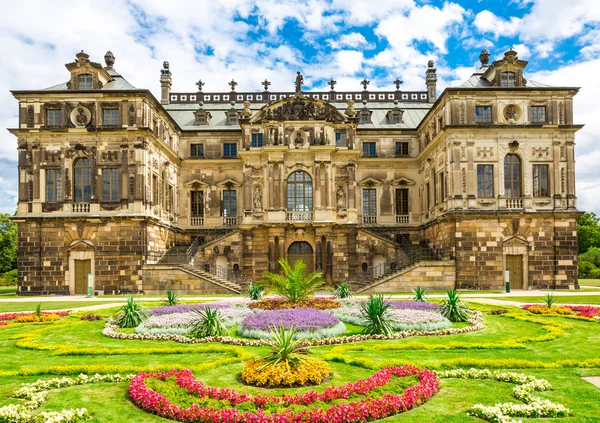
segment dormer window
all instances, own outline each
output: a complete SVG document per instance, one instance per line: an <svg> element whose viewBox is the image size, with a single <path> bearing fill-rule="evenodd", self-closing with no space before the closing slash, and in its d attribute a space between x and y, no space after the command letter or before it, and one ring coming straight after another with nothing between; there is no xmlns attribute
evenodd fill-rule
<svg viewBox="0 0 600 423"><path fill-rule="evenodd" d="M502 72L501 75L501 87L515 87L516 85L516 77L515 72Z"/></svg>
<svg viewBox="0 0 600 423"><path fill-rule="evenodd" d="M93 82L92 75L90 74L83 74L78 76L78 89L83 90L91 90L93 87Z"/></svg>

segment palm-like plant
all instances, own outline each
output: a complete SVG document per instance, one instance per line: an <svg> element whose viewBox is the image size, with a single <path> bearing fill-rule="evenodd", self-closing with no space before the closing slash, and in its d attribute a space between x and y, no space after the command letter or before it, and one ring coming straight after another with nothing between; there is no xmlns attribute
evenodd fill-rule
<svg viewBox="0 0 600 423"><path fill-rule="evenodd" d="M141 304L134 299L133 295L129 295L126 304L120 308L118 312L115 317L115 322L119 327L124 328L130 328L139 326L147 317L146 312L142 308Z"/></svg>
<svg viewBox="0 0 600 423"><path fill-rule="evenodd" d="M264 288L254 283L251 283L248 287L248 291L247 293L248 297L252 300L259 300L263 297Z"/></svg>
<svg viewBox="0 0 600 423"><path fill-rule="evenodd" d="M344 281L337 287L334 293L334 297L339 299L350 298L352 297L352 293L350 289L349 283Z"/></svg>
<svg viewBox="0 0 600 423"><path fill-rule="evenodd" d="M469 318L467 311L469 306L461 300L459 295L456 290L451 290L447 292L448 298L443 300L442 303L441 314L445 317L452 322L466 322Z"/></svg>
<svg viewBox="0 0 600 423"><path fill-rule="evenodd" d="M168 289L166 298L162 299L162 304L165 306L172 306L180 304L179 295L173 291Z"/></svg>
<svg viewBox="0 0 600 423"><path fill-rule="evenodd" d="M412 290L413 297L413 301L422 302L427 302L427 298L426 294L427 292L427 288L423 288L420 286L418 286Z"/></svg>
<svg viewBox="0 0 600 423"><path fill-rule="evenodd" d="M548 308L552 308L552 307L556 301L556 299L553 294L549 293L544 298L544 302Z"/></svg>
<svg viewBox="0 0 600 423"><path fill-rule="evenodd" d="M228 330L223 321L223 317L218 309L213 310L209 307L205 307L194 311L197 315L197 318L189 326L191 334L199 337L218 336L223 336L228 334Z"/></svg>
<svg viewBox="0 0 600 423"><path fill-rule="evenodd" d="M267 356L263 357L265 364L263 368L270 365L276 365L283 362L287 364L288 366L293 367L306 358L302 356L308 353L307 349L303 347L303 339L293 339L297 331L296 327L293 327L287 330L283 324L281 324L278 329L274 326L270 327L271 351Z"/></svg>
<svg viewBox="0 0 600 423"><path fill-rule="evenodd" d="M314 291L324 285L324 281L322 277L322 272L318 271L313 272L306 276L305 273L306 266L302 260L296 261L293 270L285 258L278 261L283 271L283 275L266 272L264 275L266 279L258 283L258 285L284 297L292 303L296 303L312 295Z"/></svg>
<svg viewBox="0 0 600 423"><path fill-rule="evenodd" d="M382 294L377 295L371 295L366 301L361 304L361 313L366 322L363 333L372 334L380 334L388 336L392 335L393 331L388 319L388 310L390 306L389 302L383 298Z"/></svg>

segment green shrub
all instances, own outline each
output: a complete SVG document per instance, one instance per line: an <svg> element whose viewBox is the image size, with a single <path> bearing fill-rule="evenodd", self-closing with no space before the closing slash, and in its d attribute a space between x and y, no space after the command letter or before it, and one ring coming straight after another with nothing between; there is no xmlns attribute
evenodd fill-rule
<svg viewBox="0 0 600 423"><path fill-rule="evenodd" d="M392 335L393 331L390 323L388 319L388 310L390 306L389 302L383 298L382 294L377 295L371 295L366 301L361 304L361 313L366 322L363 333L372 334L380 334L388 336Z"/></svg>
<svg viewBox="0 0 600 423"><path fill-rule="evenodd" d="M162 300L162 304L165 306L172 306L180 304L179 296L174 291L170 290L167 291L167 297Z"/></svg>
<svg viewBox="0 0 600 423"><path fill-rule="evenodd" d="M18 272L16 268L5 273L0 276L0 286L14 286L18 284Z"/></svg>
<svg viewBox="0 0 600 423"><path fill-rule="evenodd" d="M345 298L350 298L352 297L352 293L349 286L348 282L342 282L336 289L334 293L334 298L344 299Z"/></svg>
<svg viewBox="0 0 600 423"><path fill-rule="evenodd" d="M224 336L228 334L228 330L224 323L222 315L218 309L212 309L209 307L205 307L194 311L197 315L197 319L189 325L190 331L191 334L198 337L219 336Z"/></svg>
<svg viewBox="0 0 600 423"><path fill-rule="evenodd" d="M578 274L579 278L585 278L589 276L591 271L595 269L596 269L596 267L593 263L586 261L581 261L581 259L578 263Z"/></svg>
<svg viewBox="0 0 600 423"><path fill-rule="evenodd" d="M412 290L413 297L413 301L422 302L427 302L426 296L427 290L427 288L422 288L421 286L417 286L416 288Z"/></svg>
<svg viewBox="0 0 600 423"><path fill-rule="evenodd" d="M252 283L248 286L248 290L247 295L251 300L261 300L263 296L264 291L263 287L253 283Z"/></svg>
<svg viewBox="0 0 600 423"><path fill-rule="evenodd" d="M322 272L318 271L313 272L306 276L304 274L306 266L302 260L296 260L293 270L285 259L281 259L278 261L283 271L283 275L266 272L264 275L266 280L257 283L258 285L279 295L284 297L292 303L296 303L312 295L315 290L323 286L325 282L322 277Z"/></svg>
<svg viewBox="0 0 600 423"><path fill-rule="evenodd" d="M459 294L455 290L447 291L447 299L442 300L442 307L441 309L442 315L452 322L464 322L468 321L468 314L467 312L468 308L467 304L462 301Z"/></svg>
<svg viewBox="0 0 600 423"><path fill-rule="evenodd" d="M592 269L589 274L589 278L594 279L600 279L600 269L596 268L597 269Z"/></svg>
<svg viewBox="0 0 600 423"><path fill-rule="evenodd" d="M115 322L119 327L124 328L131 328L139 326L147 317L147 315L142 309L141 304L134 300L133 295L129 295L127 301L125 305L121 307L115 316Z"/></svg>

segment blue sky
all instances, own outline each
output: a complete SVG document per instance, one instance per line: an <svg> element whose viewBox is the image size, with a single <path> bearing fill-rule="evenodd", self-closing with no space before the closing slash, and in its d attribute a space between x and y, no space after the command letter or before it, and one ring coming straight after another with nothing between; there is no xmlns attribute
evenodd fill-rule
<svg viewBox="0 0 600 423"><path fill-rule="evenodd" d="M575 102L575 122L587 125L576 137L577 187L580 209L600 212L600 182L598 176L600 124L598 102L600 86L595 75L600 74L600 5L597 0L420 1L406 0L303 0L258 1L254 0L193 1L136 0L24 1L5 3L0 18L0 54L8 71L0 81L0 127L16 127L17 104L8 89L38 89L64 81L69 77L64 64L73 60L75 53L84 48L94 61L103 62L104 53L110 49L116 57L115 67L135 86L151 89L158 98L160 69L163 59L171 63L174 91L193 91L199 78L206 82L205 91L228 90L227 82L234 78L240 91L259 90L261 81L267 78L272 82L271 90L292 90L296 70L303 71L307 88L322 88L331 77L338 81L337 90L360 90L359 81L365 77L372 81L368 89L391 89L396 76L403 80L405 89L424 89L424 75L427 59L435 60L439 75L438 92L468 78L479 63L478 55L482 48L488 49L494 60L511 46L527 61L526 78L554 85L582 86ZM15 209L17 190L16 139L5 130L0 132L0 211L12 213Z"/></svg>

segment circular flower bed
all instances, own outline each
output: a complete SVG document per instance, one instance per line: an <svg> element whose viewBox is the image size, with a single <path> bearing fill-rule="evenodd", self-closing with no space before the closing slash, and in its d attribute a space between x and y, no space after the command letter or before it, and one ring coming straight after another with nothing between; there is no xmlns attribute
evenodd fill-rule
<svg viewBox="0 0 600 423"><path fill-rule="evenodd" d="M284 423L289 423L303 421L315 423L348 423L378 420L407 411L427 401L439 390L439 380L433 371L421 370L413 366L386 367L368 378L349 383L338 387L333 386L325 388L321 394L313 390L302 394L274 396L253 396L225 388L209 387L195 380L191 370L172 370L168 372L141 373L134 377L129 388L129 396L137 406L146 411L162 417L184 422ZM153 380L164 381L173 377L177 386L186 391L195 398L194 404L186 408L170 402L166 396L149 388L145 382ZM419 380L418 384L405 388L391 390L382 396L377 396L372 393L376 388L387 387L398 378L416 376ZM263 410L273 406L285 409L267 414ZM219 406L215 407L216 400ZM197 403L208 404L203 406Z"/></svg>
<svg viewBox="0 0 600 423"><path fill-rule="evenodd" d="M311 308L321 310L327 310L341 307L340 303L330 298L308 298L295 303L282 298L276 298L274 299L266 299L250 303L249 307L253 309L272 310L278 310L300 308Z"/></svg>
<svg viewBox="0 0 600 423"><path fill-rule="evenodd" d="M320 339L332 337L345 333L345 325L335 316L329 313L310 308L296 308L294 309L289 309L258 312L247 316L242 322L238 330L238 334L244 337L261 339L270 337L270 331L273 327L278 328L282 325L287 329L297 328L296 338Z"/></svg>
<svg viewBox="0 0 600 423"><path fill-rule="evenodd" d="M268 364L263 360L250 360L245 363L241 375L241 380L247 384L256 386L279 387L297 387L307 385L316 385L320 384L329 376L330 372L329 366L324 360L316 359L306 359L301 361L293 367L283 362L276 364Z"/></svg>

